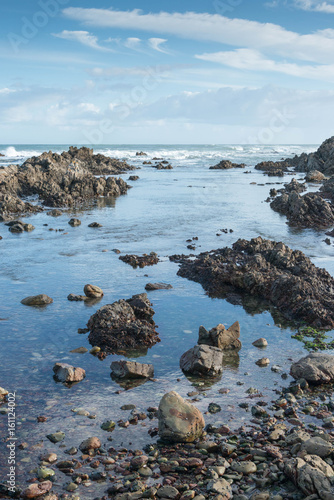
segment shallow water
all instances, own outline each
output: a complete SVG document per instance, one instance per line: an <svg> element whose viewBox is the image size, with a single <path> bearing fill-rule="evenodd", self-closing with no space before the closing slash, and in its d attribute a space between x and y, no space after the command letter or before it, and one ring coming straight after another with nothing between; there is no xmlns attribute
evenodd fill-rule
<svg viewBox="0 0 334 500"><path fill-rule="evenodd" d="M265 355L287 374L292 361L305 354L301 344L290 337L294 330L276 325L270 313L249 314L240 306L235 306L221 299L210 299L199 285L176 276L178 266L168 261L168 256L177 253L190 253L185 240L197 236L195 253L230 245L239 238L261 237L282 241L291 247L301 249L317 265L334 274L333 247L324 243L324 232L290 229L284 217L272 211L265 201L271 189L291 180L291 175L280 178L267 177L252 168L259 161L317 149L309 146L155 146L115 146L97 147L95 151L125 159L142 169L135 172L140 178L126 195L113 200L99 199L96 204L79 211L64 211L62 216L54 218L43 213L26 218L37 228L31 233L11 234L5 224L0 224L1 246L0 286L3 292L0 316L0 331L2 346L0 354L0 385L17 395L18 442L26 441L29 446L25 451L17 450L20 478L37 465L36 456L43 450L55 450L61 456L62 448L48 442L45 435L61 429L66 433L66 448L79 445L84 438L95 435L105 443L110 435L99 428L105 420L127 419L130 413L119 410L123 404L135 403L140 410L157 405L165 391L176 390L183 396L194 389L193 381L187 379L179 369L179 359L182 353L196 344L200 324L210 329L220 323L230 326L236 320L240 321L243 346L238 356L227 361L222 377L201 388L197 406L204 412L211 401L219 403L223 410L215 415L206 415L206 422L222 421L235 428L251 417L237 405L242 401L250 402L245 391L255 386L269 403L275 397L274 390L288 383L270 369L256 366L255 361ZM81 346L91 349L86 335L79 335L77 329L85 327L90 316L102 305L143 292L146 282L172 283L174 289L149 292L161 341L138 360L154 363L156 380L116 395L120 386L110 378L110 363L119 356L108 356L103 362L90 354L74 354L69 351ZM157 423L146 420L141 424L125 429L117 428L111 436L115 445L138 447L153 440L146 431ZM52 366L59 360L86 369L86 379L69 389L53 381ZM0 147L7 156L1 159L2 164L20 163L30 156L46 150L63 151L66 146L8 146ZM115 247L123 253L158 253L161 260L157 266L135 269L122 262L114 252ZM67 301L68 293L81 293L86 282L100 286L106 293L100 302L91 305ZM46 292L55 302L45 308L29 308L19 303L23 297ZM222 171L207 168L224 158L246 163L248 175L241 169ZM168 171L158 171L141 163L155 156L170 160L175 169ZM97 415L95 420L73 414L70 409L81 407ZM1 444L0 474L7 474L6 448ZM264 351L252 346L252 341L264 336L270 344ZM7 437L7 415L0 415L1 436ZM73 229L67 222L74 216L81 218L82 225ZM104 226L96 229L86 227L94 220ZM41 414L49 418L46 423L37 423L36 419ZM233 233L215 235L223 228L233 229ZM149 157L136 157L135 152L145 150ZM228 395L218 394L222 387L231 389ZM91 498L91 493L80 492L81 498ZM50 227L64 231L50 231Z"/></svg>

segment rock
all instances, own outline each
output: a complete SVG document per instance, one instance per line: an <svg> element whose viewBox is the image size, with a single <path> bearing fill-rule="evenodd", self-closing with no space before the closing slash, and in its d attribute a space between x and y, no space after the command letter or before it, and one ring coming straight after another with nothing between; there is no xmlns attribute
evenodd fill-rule
<svg viewBox="0 0 334 500"><path fill-rule="evenodd" d="M9 392L5 389L1 387L0 388L0 400L1 402L4 398L5 399Z"/></svg>
<svg viewBox="0 0 334 500"><path fill-rule="evenodd" d="M78 367L74 367L68 364L64 363L56 363L53 368L53 370L58 381L65 383L71 383L78 382L84 379L86 375L84 369Z"/></svg>
<svg viewBox="0 0 334 500"><path fill-rule="evenodd" d="M334 206L326 201L317 193L307 193L301 196L294 191L289 194L284 194L274 199L270 205L272 209L282 214L287 216L289 225L294 227L323 229L333 225L334 223Z"/></svg>
<svg viewBox="0 0 334 500"><path fill-rule="evenodd" d="M243 164L232 163L231 161L227 160L222 160L216 165L210 167L210 169L215 169L213 170L219 169L223 170L235 168L245 168L246 165L242 163Z"/></svg>
<svg viewBox="0 0 334 500"><path fill-rule="evenodd" d="M143 268L146 266L151 266L159 263L159 258L155 252L151 252L148 256L148 254L143 254L143 256L131 255L120 256L119 259L135 268L140 267L138 268Z"/></svg>
<svg viewBox="0 0 334 500"><path fill-rule="evenodd" d="M255 347L262 348L268 346L268 343L266 339L265 338L261 338L257 340L252 343Z"/></svg>
<svg viewBox="0 0 334 500"><path fill-rule="evenodd" d="M334 450L333 444L325 440L318 436L311 438L303 443L302 443L301 447L301 451L306 451L308 455L316 455L322 458L327 458Z"/></svg>
<svg viewBox="0 0 334 500"><path fill-rule="evenodd" d="M210 403L208 407L208 412L212 414L214 414L220 412L222 410L221 406L215 403Z"/></svg>
<svg viewBox="0 0 334 500"><path fill-rule="evenodd" d="M254 300L259 300L259 309L262 313L264 307L270 310L270 304L276 306L279 312L286 318L290 320L302 321L315 328L333 329L334 325L334 279L326 270L318 268L300 251L291 249L281 242L270 241L259 237L249 241L245 240L238 240L231 248L227 247L198 255L195 259L183 256L170 256L171 260L181 263L178 275L201 283L211 297L228 297L235 293L242 294L242 303L247 311L251 295L252 301L250 310L254 315Z"/></svg>
<svg viewBox="0 0 334 500"><path fill-rule="evenodd" d="M97 228L104 227L99 223L97 222L93 222L89 224L88 227L93 228Z"/></svg>
<svg viewBox="0 0 334 500"><path fill-rule="evenodd" d="M223 500L228 500L232 498L232 490L231 485L227 480L223 479L213 479L208 482L207 487L208 492L215 493L218 495L222 495Z"/></svg>
<svg viewBox="0 0 334 500"><path fill-rule="evenodd" d="M175 488L172 486L163 486L157 490L157 495L159 498L168 499L177 499L179 496L179 491Z"/></svg>
<svg viewBox="0 0 334 500"><path fill-rule="evenodd" d="M73 227L77 227L81 225L81 221L80 220L76 218L73 218L67 223Z"/></svg>
<svg viewBox="0 0 334 500"><path fill-rule="evenodd" d="M307 172L305 179L308 182L317 183L321 183L325 178L324 174L323 174L317 170L314 170Z"/></svg>
<svg viewBox="0 0 334 500"><path fill-rule="evenodd" d="M101 425L101 429L109 432L113 431L116 425L116 423L114 421L110 420L108 420Z"/></svg>
<svg viewBox="0 0 334 500"><path fill-rule="evenodd" d="M78 347L80 348L76 348L70 351L71 353L75 353L84 354L89 351L88 350L88 349L84 347Z"/></svg>
<svg viewBox="0 0 334 500"><path fill-rule="evenodd" d="M123 361L115 361L111 363L112 375L118 378L152 378L154 375L154 368L152 364L141 364L141 363L122 360Z"/></svg>
<svg viewBox="0 0 334 500"><path fill-rule="evenodd" d="M329 354L321 353L312 353L307 356L302 358L291 366L290 374L297 380L302 378L311 383L316 384L329 383L334 380L334 356Z"/></svg>
<svg viewBox="0 0 334 500"><path fill-rule="evenodd" d="M149 291L164 289L171 289L173 288L172 285L163 283L149 283L147 284L146 284L145 288L148 292Z"/></svg>
<svg viewBox="0 0 334 500"><path fill-rule="evenodd" d="M89 284L88 284L84 286L84 292L87 298L98 298L103 297L104 293L103 293L102 289L97 286Z"/></svg>
<svg viewBox="0 0 334 500"><path fill-rule="evenodd" d="M232 470L237 471L235 472L241 473L246 475L254 473L257 471L257 467L255 463L251 461L243 461L241 462L233 461L230 466Z"/></svg>
<svg viewBox="0 0 334 500"><path fill-rule="evenodd" d="M184 372L193 374L194 375L198 375L215 376L219 374L223 371L223 353L221 349L205 345L197 345L183 354L180 360L180 367Z"/></svg>
<svg viewBox="0 0 334 500"><path fill-rule="evenodd" d="M142 152L136 152L136 156L147 156L147 154L141 151Z"/></svg>
<svg viewBox="0 0 334 500"><path fill-rule="evenodd" d="M132 176L129 176L128 180L131 181L135 181L139 180L139 176L135 175L130 175Z"/></svg>
<svg viewBox="0 0 334 500"><path fill-rule="evenodd" d="M47 215L53 217L58 217L62 215L62 211L61 211L57 209L53 209L53 210L47 212Z"/></svg>
<svg viewBox="0 0 334 500"><path fill-rule="evenodd" d="M79 447L80 450L84 452L88 452L91 450L96 450L100 448L101 448L101 441L96 437L90 437L82 442Z"/></svg>
<svg viewBox="0 0 334 500"><path fill-rule="evenodd" d="M69 301L84 301L88 299L88 297L71 293L71 294L68 295L67 298Z"/></svg>
<svg viewBox="0 0 334 500"><path fill-rule="evenodd" d="M161 162L156 164L151 167L158 169L156 170L169 170L173 169L172 165L171 165L167 162L163 161Z"/></svg>
<svg viewBox="0 0 334 500"><path fill-rule="evenodd" d="M42 481L44 482L30 484L21 494L22 497L30 499L31 498L36 498L40 497L44 495L50 491L52 487L52 482L50 481Z"/></svg>
<svg viewBox="0 0 334 500"><path fill-rule="evenodd" d="M173 391L164 395L160 402L158 411L159 427L159 435L161 439L172 442L192 442L197 438L201 436L205 425L203 416L199 410L187 402L177 393Z"/></svg>
<svg viewBox="0 0 334 500"><path fill-rule="evenodd" d="M65 433L58 431L58 432L51 434L50 434L46 436L49 440L50 441L55 444L59 442L64 440L65 438Z"/></svg>
<svg viewBox="0 0 334 500"><path fill-rule="evenodd" d="M155 324L153 318L154 312L148 299L146 293L138 295L134 295L131 299L123 300L104 306L95 313L89 320L87 326L90 332L89 337L89 342L94 346L99 346L105 353L115 353L123 349L150 347L160 341L158 334L155 330Z"/></svg>
<svg viewBox="0 0 334 500"><path fill-rule="evenodd" d="M214 328L208 331L202 326L200 326L199 331L199 335L198 344L203 344L211 346L216 347L223 350L239 350L241 347L241 343L239 339L240 335L240 326L237 320L233 325L226 330L224 325L220 324Z"/></svg>
<svg viewBox="0 0 334 500"><path fill-rule="evenodd" d="M55 463L57 460L57 455L54 453L47 453L41 456L41 460L43 460L45 462L51 463Z"/></svg>
<svg viewBox="0 0 334 500"><path fill-rule="evenodd" d="M40 295L26 297L22 300L21 301L22 304L29 306L43 306L48 304L53 303L53 299L48 296L44 294L38 294Z"/></svg>
<svg viewBox="0 0 334 500"><path fill-rule="evenodd" d="M267 366L271 363L270 362L269 358L264 357L255 362L258 366L263 367Z"/></svg>
<svg viewBox="0 0 334 500"><path fill-rule="evenodd" d="M331 484L331 480L334 476L333 468L316 455L307 455L302 458L294 458L285 462L284 472L306 496L315 494L324 500L334 498L334 488Z"/></svg>
<svg viewBox="0 0 334 500"><path fill-rule="evenodd" d="M265 175L272 176L284 176L284 173L288 171L289 170L289 166L288 161L276 162L268 161L264 161L266 162L261 162L256 165L254 169L263 171Z"/></svg>

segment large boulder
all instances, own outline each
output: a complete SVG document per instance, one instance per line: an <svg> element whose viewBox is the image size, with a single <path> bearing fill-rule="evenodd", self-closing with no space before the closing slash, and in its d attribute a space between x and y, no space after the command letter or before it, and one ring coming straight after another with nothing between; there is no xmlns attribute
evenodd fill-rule
<svg viewBox="0 0 334 500"><path fill-rule="evenodd" d="M38 294L40 295L33 296L29 296L21 300L21 303L28 306L42 306L47 305L53 302L53 299L51 298L45 294Z"/></svg>
<svg viewBox="0 0 334 500"><path fill-rule="evenodd" d="M174 442L193 442L194 440L202 435L205 424L202 413L195 407L187 402L177 393L173 391L164 395L160 402L158 411L159 427L159 437L167 441Z"/></svg>
<svg viewBox="0 0 334 500"><path fill-rule="evenodd" d="M115 361L111 363L112 375L117 378L150 378L154 376L154 368L152 364L144 364L136 362L122 360L120 361Z"/></svg>
<svg viewBox="0 0 334 500"><path fill-rule="evenodd" d="M319 384L332 382L334 379L334 356L329 354L321 353L312 353L307 356L302 358L291 366L290 374L296 379L302 378L313 384Z"/></svg>
<svg viewBox="0 0 334 500"><path fill-rule="evenodd" d="M131 299L118 301L104 306L95 313L89 320L87 326L90 331L89 338L91 345L100 347L102 351L109 354L130 349L149 347L160 341L158 334L155 329L155 324L153 318L154 312L145 292L144 294L134 295Z"/></svg>
<svg viewBox="0 0 334 500"><path fill-rule="evenodd" d="M211 297L233 298L233 303L242 303L246 309L255 312L254 304L259 303L259 311L266 309L272 310L272 306L276 306L279 312L289 320L301 321L316 328L334 329L334 279L326 270L317 267L300 250L293 250L283 243L264 239L258 237L249 241L241 239L234 243L232 248L227 247L209 252L200 253L194 260L191 256L171 256L170 260L181 263L178 275L200 283Z"/></svg>
<svg viewBox="0 0 334 500"><path fill-rule="evenodd" d="M205 344L210 346L217 347L223 350L239 350L242 345L239 339L240 335L240 326L238 320L232 325L227 330L223 324L219 324L215 327L208 331L202 326L200 326L199 331L199 335L198 344Z"/></svg>
<svg viewBox="0 0 334 500"><path fill-rule="evenodd" d="M307 455L302 458L295 458L288 460L285 464L284 472L305 495L306 496L313 495L317 495L323 500L329 500L334 498L334 488L331 483L334 473L330 465L325 462L319 457L315 455Z"/></svg>
<svg viewBox="0 0 334 500"><path fill-rule="evenodd" d="M84 379L86 375L85 370L79 367L74 367L66 363L55 363L53 370L55 374L56 379L61 382L66 383L73 383L78 382Z"/></svg>
<svg viewBox="0 0 334 500"><path fill-rule="evenodd" d="M194 375L217 376L223 371L223 353L221 349L205 345L197 345L183 354L180 359L180 368L186 373Z"/></svg>
<svg viewBox="0 0 334 500"><path fill-rule="evenodd" d="M146 266L151 266L157 264L158 264L159 260L158 255L154 252L149 253L151 254L144 254L140 256L129 254L122 256L119 257L119 259L135 268L140 267L138 268L143 268Z"/></svg>
<svg viewBox="0 0 334 500"><path fill-rule="evenodd" d="M217 170L217 169L222 170L230 169L235 168L243 168L246 166L243 162L242 164L233 163L229 160L222 160L217 164L213 166L210 167L210 169Z"/></svg>
<svg viewBox="0 0 334 500"><path fill-rule="evenodd" d="M88 284L84 286L84 292L87 298L98 298L103 297L104 294L102 289L99 287L95 285Z"/></svg>
<svg viewBox="0 0 334 500"><path fill-rule="evenodd" d="M322 458L327 458L334 450L333 444L320 436L310 438L301 445L301 451L306 451L310 455L316 455Z"/></svg>

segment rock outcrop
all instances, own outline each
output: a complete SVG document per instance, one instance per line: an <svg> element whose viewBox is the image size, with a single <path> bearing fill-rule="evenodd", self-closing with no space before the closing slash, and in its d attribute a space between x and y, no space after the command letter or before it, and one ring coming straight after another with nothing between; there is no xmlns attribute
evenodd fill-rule
<svg viewBox="0 0 334 500"><path fill-rule="evenodd" d="M224 325L220 324L213 328L209 331L202 326L200 326L199 331L199 335L198 344L205 344L210 346L217 347L223 350L239 350L242 346L242 345L239 339L240 337L240 326L237 320L232 326L226 329Z"/></svg>
<svg viewBox="0 0 334 500"><path fill-rule="evenodd" d="M284 176L285 173L289 171L289 165L288 161L272 162L274 161L264 161L266 162L261 162L256 165L254 169L263 171L265 175L272 176Z"/></svg>
<svg viewBox="0 0 334 500"><path fill-rule="evenodd" d="M329 500L334 497L334 488L331 483L334 476L333 468L316 455L306 455L302 458L294 458L285 463L284 472L306 496L315 495L323 500Z"/></svg>
<svg viewBox="0 0 334 500"><path fill-rule="evenodd" d="M32 213L41 211L41 207L22 201L27 196L37 196L44 206L59 207L73 206L86 200L103 196L118 196L126 193L129 187L122 178L108 177L96 177L96 175L112 175L124 172L133 168L123 162L100 155L94 155L93 150L86 148L79 149L71 147L68 152L64 152L60 155L56 153L49 152L26 160L22 166L13 165L0 168L0 217L5 218L15 213Z"/></svg>
<svg viewBox="0 0 334 500"><path fill-rule="evenodd" d="M180 359L180 368L185 372L197 376L211 376L211 377L219 375L223 370L223 354L222 350L216 347L212 347L207 345L198 345L185 352Z"/></svg>
<svg viewBox="0 0 334 500"><path fill-rule="evenodd" d="M326 201L317 193L307 193L301 196L295 191L293 191L289 194L284 194L274 199L270 205L273 210L287 216L289 225L302 228L309 228L324 229L334 225L334 206L330 203Z"/></svg>
<svg viewBox="0 0 334 500"><path fill-rule="evenodd" d="M89 320L87 326L90 331L89 338L91 345L100 347L103 352L108 353L115 353L129 349L134 349L144 347L150 347L160 341L158 334L155 329L155 324L153 319L154 311L145 293L138 295L134 295L131 299L125 300L122 299L112 304L106 305L97 311Z"/></svg>
<svg viewBox="0 0 334 500"><path fill-rule="evenodd" d="M133 255L129 254L122 256L119 257L119 259L135 268L140 267L138 268L143 268L146 266L151 266L157 264L158 264L159 260L158 255L154 252L149 253L151 254L144 254L141 256Z"/></svg>
<svg viewBox="0 0 334 500"><path fill-rule="evenodd" d="M210 167L210 169L215 170L223 170L235 168L245 168L246 165L243 163L241 164L233 163L229 160L222 160L217 164L213 166Z"/></svg>
<svg viewBox="0 0 334 500"><path fill-rule="evenodd" d="M200 254L195 260L182 256L170 256L171 260L181 263L178 275L200 283L209 294L214 297L239 296L246 296L267 301L267 309L274 305L283 316L289 320L302 321L316 328L330 329L334 327L334 278L324 269L317 268L301 251L294 251L284 244L258 237L249 241L240 239L231 248L227 247L217 250Z"/></svg>
<svg viewBox="0 0 334 500"><path fill-rule="evenodd" d="M334 355L322 353L312 353L307 356L302 358L291 366L290 374L296 379L304 379L308 382L315 384L329 383L334 381Z"/></svg>
<svg viewBox="0 0 334 500"><path fill-rule="evenodd" d="M195 407L187 402L177 393L173 391L164 395L160 402L158 411L159 427L159 437L167 441L174 442L193 442L194 440L202 435L205 423L202 413Z"/></svg>

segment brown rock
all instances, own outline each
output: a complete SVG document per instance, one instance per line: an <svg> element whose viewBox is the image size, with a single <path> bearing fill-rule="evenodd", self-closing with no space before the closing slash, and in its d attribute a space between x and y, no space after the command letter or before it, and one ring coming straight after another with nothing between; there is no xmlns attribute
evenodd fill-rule
<svg viewBox="0 0 334 500"><path fill-rule="evenodd" d="M212 346L224 350L239 350L241 347L241 343L239 339L240 335L240 326L238 321L237 321L226 330L225 326L222 324L220 324L216 327L208 331L202 326L199 329L199 335L198 344L204 344Z"/></svg>
<svg viewBox="0 0 334 500"><path fill-rule="evenodd" d="M53 299L48 296L44 294L38 294L40 295L26 297L22 300L21 301L22 304L29 306L43 306L49 304L53 302Z"/></svg>
<svg viewBox="0 0 334 500"><path fill-rule="evenodd" d="M53 368L54 373L56 378L61 382L67 383L71 383L78 382L84 379L86 375L84 369L78 367L74 367L68 364L64 363L56 363Z"/></svg>
<svg viewBox="0 0 334 500"><path fill-rule="evenodd" d="M21 494L22 497L25 498L31 499L35 498L40 497L50 491L52 487L52 482L50 481L45 481L38 483L34 483L28 486Z"/></svg>
<svg viewBox="0 0 334 500"><path fill-rule="evenodd" d="M84 292L87 297L92 298L99 298L103 296L104 294L102 290L102 289L97 286L89 284L88 284L84 286Z"/></svg>

